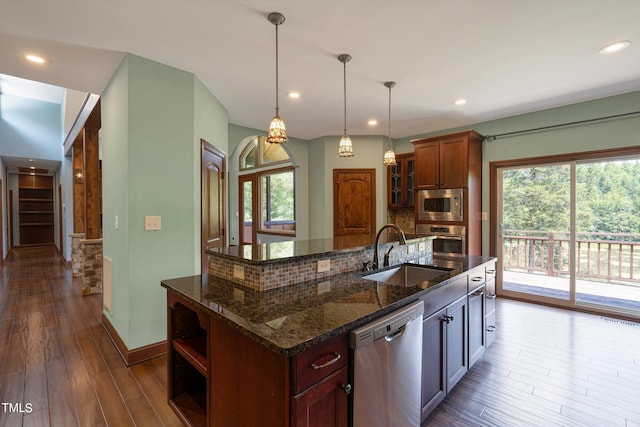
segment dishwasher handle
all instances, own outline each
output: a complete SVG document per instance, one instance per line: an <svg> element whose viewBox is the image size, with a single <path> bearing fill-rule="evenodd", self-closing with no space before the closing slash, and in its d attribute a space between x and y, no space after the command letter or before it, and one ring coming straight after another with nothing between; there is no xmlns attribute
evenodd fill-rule
<svg viewBox="0 0 640 427"><path fill-rule="evenodd" d="M406 327L409 324L405 324L400 328L396 331L384 337L385 341L390 342L391 342L400 337L405 333Z"/></svg>

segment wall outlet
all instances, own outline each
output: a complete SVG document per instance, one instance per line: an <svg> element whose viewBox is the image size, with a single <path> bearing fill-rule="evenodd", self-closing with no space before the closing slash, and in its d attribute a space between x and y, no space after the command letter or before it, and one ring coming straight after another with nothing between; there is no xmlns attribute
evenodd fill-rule
<svg viewBox="0 0 640 427"><path fill-rule="evenodd" d="M317 284L317 295L320 295L329 292L331 289L331 282L329 281L324 281Z"/></svg>
<svg viewBox="0 0 640 427"><path fill-rule="evenodd" d="M317 263L317 272L319 273L326 272L330 270L330 260L328 259L324 260L319 260Z"/></svg>
<svg viewBox="0 0 640 427"><path fill-rule="evenodd" d="M159 216L145 216L144 219L144 230L147 231L157 231L161 230L161 217Z"/></svg>
<svg viewBox="0 0 640 427"><path fill-rule="evenodd" d="M244 267L241 265L236 265L238 264L234 265L233 277L237 279L244 280Z"/></svg>

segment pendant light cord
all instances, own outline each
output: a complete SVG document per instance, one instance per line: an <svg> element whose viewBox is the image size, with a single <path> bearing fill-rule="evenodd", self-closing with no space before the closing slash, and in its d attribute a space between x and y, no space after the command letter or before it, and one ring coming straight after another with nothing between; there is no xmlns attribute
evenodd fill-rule
<svg viewBox="0 0 640 427"><path fill-rule="evenodd" d="M278 29L279 25L277 24L275 25L276 29L276 86L275 84L276 92L276 106L275 108L276 116L279 116L279 104L278 100L279 84L278 85L279 79L279 71L278 64L279 60L278 53Z"/></svg>
<svg viewBox="0 0 640 427"><path fill-rule="evenodd" d="M344 61L343 64L343 74L344 94L344 136L348 135L347 134L347 115L346 110L347 112L346 101L347 98L346 93L346 62L348 61Z"/></svg>
<svg viewBox="0 0 640 427"><path fill-rule="evenodd" d="M392 149L391 136L391 90L392 86L390 85L388 86L389 90L389 106L388 125L388 130L389 144L389 148Z"/></svg>

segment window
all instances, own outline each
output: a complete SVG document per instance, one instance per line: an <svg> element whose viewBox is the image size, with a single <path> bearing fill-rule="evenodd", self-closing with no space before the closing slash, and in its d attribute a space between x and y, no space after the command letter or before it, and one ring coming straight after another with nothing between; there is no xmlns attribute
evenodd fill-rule
<svg viewBox="0 0 640 427"><path fill-rule="evenodd" d="M280 163L290 162L288 154L282 146L277 144L271 144L266 141L266 137L262 136L254 136L245 148L240 156L240 169L243 170Z"/></svg>
<svg viewBox="0 0 640 427"><path fill-rule="evenodd" d="M242 214L242 222L239 226L241 244L256 243L256 233L274 234L289 236L295 236L295 170L293 166L286 166L292 162L287 152L282 146L267 143L264 136L254 136L249 142L240 155L240 168L243 173L239 177L239 192L240 210Z"/></svg>
<svg viewBox="0 0 640 427"><path fill-rule="evenodd" d="M260 226L262 230L272 230L295 231L294 181L294 173L293 169L265 173L261 175L262 205L262 218Z"/></svg>

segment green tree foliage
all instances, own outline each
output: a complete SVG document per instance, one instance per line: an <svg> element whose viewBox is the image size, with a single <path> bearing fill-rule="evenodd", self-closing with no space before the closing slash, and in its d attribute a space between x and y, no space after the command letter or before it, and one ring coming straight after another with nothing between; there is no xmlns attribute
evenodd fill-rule
<svg viewBox="0 0 640 427"><path fill-rule="evenodd" d="M577 232L608 233L640 233L640 160L625 160L578 164L576 169L577 217ZM570 189L570 166L565 164L506 170L503 174L503 195L504 203L503 222L506 229L550 231L565 231L569 229Z"/></svg>

